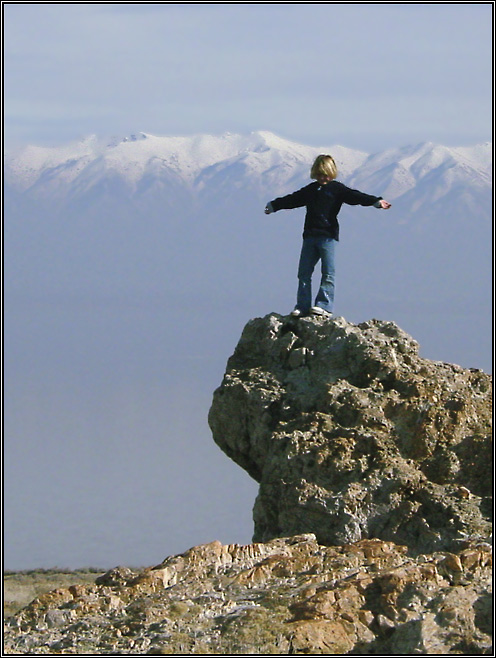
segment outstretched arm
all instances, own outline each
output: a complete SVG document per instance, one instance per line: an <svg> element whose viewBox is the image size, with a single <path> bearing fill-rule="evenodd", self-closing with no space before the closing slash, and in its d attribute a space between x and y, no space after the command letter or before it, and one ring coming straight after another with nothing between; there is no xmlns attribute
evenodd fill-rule
<svg viewBox="0 0 496 658"><path fill-rule="evenodd" d="M306 205L308 198L308 189L312 186L309 185L283 197L276 198L267 204L265 208L265 213L268 214L284 209L292 209L304 206Z"/></svg>
<svg viewBox="0 0 496 658"><path fill-rule="evenodd" d="M336 190L343 202L350 205L373 206L382 208L381 202L383 200L381 196L377 195L372 195L362 192L359 190L350 188L343 184L336 181Z"/></svg>

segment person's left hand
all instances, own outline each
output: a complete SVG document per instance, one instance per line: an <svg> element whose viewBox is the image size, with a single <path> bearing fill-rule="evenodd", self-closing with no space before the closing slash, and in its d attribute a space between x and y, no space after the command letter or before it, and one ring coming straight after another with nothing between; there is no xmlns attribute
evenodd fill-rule
<svg viewBox="0 0 496 658"><path fill-rule="evenodd" d="M385 209L389 209L391 207L391 203L383 199L381 199L380 202L381 208Z"/></svg>

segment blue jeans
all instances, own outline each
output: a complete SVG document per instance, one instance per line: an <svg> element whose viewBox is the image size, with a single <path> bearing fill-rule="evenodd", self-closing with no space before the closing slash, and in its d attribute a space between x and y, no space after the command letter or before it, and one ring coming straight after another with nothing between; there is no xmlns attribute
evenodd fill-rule
<svg viewBox="0 0 496 658"><path fill-rule="evenodd" d="M312 305L312 294L311 289L313 272L318 261L321 260L321 280L320 287L315 300L315 305L332 313L334 301L334 283L335 275L334 258L335 240L324 236L312 236L303 239L298 271L298 287L296 308L307 313Z"/></svg>

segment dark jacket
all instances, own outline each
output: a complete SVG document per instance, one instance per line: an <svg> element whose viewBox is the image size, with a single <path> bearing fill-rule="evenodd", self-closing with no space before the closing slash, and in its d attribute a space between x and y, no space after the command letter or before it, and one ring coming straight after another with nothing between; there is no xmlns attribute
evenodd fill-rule
<svg viewBox="0 0 496 658"><path fill-rule="evenodd" d="M334 180L322 185L315 181L292 194L272 200L268 206L274 212L283 209L291 209L306 206L306 212L303 237L316 236L327 236L339 241L339 226L337 217L343 203L354 205L371 206L378 203L383 197L374 196L352 189L337 181Z"/></svg>

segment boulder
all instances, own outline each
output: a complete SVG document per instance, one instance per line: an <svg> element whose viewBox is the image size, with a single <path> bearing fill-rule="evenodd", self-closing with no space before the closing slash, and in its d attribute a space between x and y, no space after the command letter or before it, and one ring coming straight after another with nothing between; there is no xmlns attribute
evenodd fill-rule
<svg viewBox="0 0 496 658"><path fill-rule="evenodd" d="M392 322L373 320L356 325L338 317L295 317L272 314L249 321L227 366L222 385L215 391L208 421L216 444L260 484L254 508L254 542L265 542L274 538L313 532L322 545L340 545L373 537L407 546L412 555L442 550L459 552L469 540L485 541L491 533L492 489L492 378L482 371L421 358L417 342Z"/></svg>

